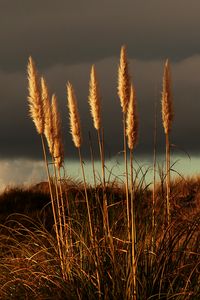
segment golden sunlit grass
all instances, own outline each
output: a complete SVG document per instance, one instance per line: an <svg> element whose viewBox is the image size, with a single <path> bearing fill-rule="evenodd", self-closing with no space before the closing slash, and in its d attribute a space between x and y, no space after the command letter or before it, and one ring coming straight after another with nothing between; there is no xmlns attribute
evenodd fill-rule
<svg viewBox="0 0 200 300"><path fill-rule="evenodd" d="M41 138L48 183L42 183L27 189L16 188L5 191L0 197L0 254L1 258L0 269L0 299L128 299L138 300L175 299L179 300L200 298L200 257L199 252L200 206L200 178L185 179L181 177L174 180L170 180L170 152L169 133L173 116L172 107L169 62L167 61L164 68L162 103L162 114L166 140L166 171L161 170L160 182L154 183L153 193L145 183L145 173L140 181L134 167L134 151L138 138L138 117L136 109L136 92L129 75L126 49L124 45L121 49L118 73L118 93L122 110L125 177L124 182L105 180L105 166L103 128L101 117L100 94L95 65L91 69L89 88L89 104L99 145L102 173L101 182L97 184L95 176L95 162L92 155L93 170L95 183L94 187L86 182L84 167L81 149L83 143L78 104L72 84L67 82L67 104L69 112L70 130L74 144L77 149L82 173L83 183L70 180L61 175L61 170L64 166L63 142L61 120L55 95L50 96L45 78L40 79L32 58L29 58L28 69L29 94L28 99L30 115ZM130 164L128 167L127 149L130 150ZM48 162L47 147L52 159ZM157 167L154 162L154 172Z"/></svg>

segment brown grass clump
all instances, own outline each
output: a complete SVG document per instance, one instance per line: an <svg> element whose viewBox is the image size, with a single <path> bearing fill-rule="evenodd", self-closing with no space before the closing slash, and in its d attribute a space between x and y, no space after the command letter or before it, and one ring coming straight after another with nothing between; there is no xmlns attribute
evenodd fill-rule
<svg viewBox="0 0 200 300"><path fill-rule="evenodd" d="M99 130L101 127L101 115L100 98L99 89L96 74L96 70L94 65L92 65L90 77L89 90L89 98L88 96L89 101L90 109L93 120L94 126L96 130Z"/></svg>
<svg viewBox="0 0 200 300"><path fill-rule="evenodd" d="M77 106L77 102L74 90L72 85L69 81L67 84L68 103L69 112L70 116L70 128L72 136L72 137L75 147L80 148L82 141L81 133L80 120L79 114Z"/></svg>
<svg viewBox="0 0 200 300"><path fill-rule="evenodd" d="M126 48L127 47L123 46L121 48L120 58L120 62L118 72L118 95L120 99L120 101L123 113L126 113L130 96L130 77L128 71L128 65L126 52Z"/></svg>
<svg viewBox="0 0 200 300"><path fill-rule="evenodd" d="M34 61L33 61L32 57L29 57L28 68L27 66L28 78L28 86L29 94L28 98L29 106L29 112L32 119L35 125L38 134L42 134L44 130L44 122L43 107L42 100L40 95L40 91L38 79L38 76Z"/></svg>
<svg viewBox="0 0 200 300"><path fill-rule="evenodd" d="M127 124L126 130L127 140L129 149L133 150L137 142L138 138L138 120L136 108L136 95L134 86L131 83L130 94L130 100L128 106L126 121L126 126Z"/></svg>

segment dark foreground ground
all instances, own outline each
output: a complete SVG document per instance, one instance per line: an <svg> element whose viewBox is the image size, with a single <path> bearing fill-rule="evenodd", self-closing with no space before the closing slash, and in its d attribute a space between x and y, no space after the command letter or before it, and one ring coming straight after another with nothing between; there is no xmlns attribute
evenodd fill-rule
<svg viewBox="0 0 200 300"><path fill-rule="evenodd" d="M88 186L88 194L96 243L97 252L89 241L89 230L83 183L68 181L63 182L63 193L64 203L69 205L66 216L67 226L68 247L65 253L65 265L67 277L63 279L55 236L54 223L48 186L45 182L29 187L16 187L5 190L0 196L0 258L0 299L131 299L131 287L129 245L127 241L126 220L126 200L124 188L116 183L109 184L105 192L109 207L109 219L114 251L114 257L104 234L102 213L103 191L100 185L96 190ZM157 185L154 212L155 224L152 230L152 191L142 184L138 184L135 194L136 209L135 213L136 231L137 299L180 299L200 299L200 178L192 178L186 180L180 179L172 183L171 190L171 225L167 228L165 220L165 190L161 183ZM98 282L97 272L101 277ZM94 262L97 257L98 265Z"/></svg>

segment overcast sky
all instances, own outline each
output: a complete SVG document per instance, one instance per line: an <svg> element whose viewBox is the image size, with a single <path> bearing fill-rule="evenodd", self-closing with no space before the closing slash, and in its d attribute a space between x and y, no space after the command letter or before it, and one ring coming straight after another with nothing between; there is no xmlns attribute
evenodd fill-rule
<svg viewBox="0 0 200 300"><path fill-rule="evenodd" d="M0 0L0 99L1 103L0 116L0 159L34 158L38 159L42 158L40 139L36 132L33 124L28 115L27 94L27 62L30 54L35 60L39 73L45 77L51 93L56 93L62 113L66 159L74 157L76 152L71 141L69 130L68 112L66 106L66 83L68 79L74 86L80 111L82 128L84 135L83 148L84 156L89 155L88 148L88 131L92 134L93 144L96 140L96 133L93 128L88 105L88 85L90 69L92 64L96 66L102 100L103 122L105 136L106 156L116 155L122 149L122 121L119 100L117 93L117 72L121 45L126 44L129 62L130 73L136 88L139 118L139 141L137 149L138 154L150 154L153 150L153 135L154 101L158 101L158 149L161 154L164 150L164 136L160 113L161 109L160 105L162 85L163 66L166 58L170 59L171 64L175 115L170 143L177 145L178 151L187 151L190 155L199 153L200 147L200 37L200 0L152 0L148 1L144 0L103 0L99 1L89 0L80 1L58 0L19 0L15 1L7 0Z"/></svg>

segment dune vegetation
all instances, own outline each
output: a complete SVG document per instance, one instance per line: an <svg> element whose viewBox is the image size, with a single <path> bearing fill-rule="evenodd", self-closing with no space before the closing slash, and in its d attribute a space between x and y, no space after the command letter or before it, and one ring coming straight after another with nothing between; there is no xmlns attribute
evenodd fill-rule
<svg viewBox="0 0 200 300"><path fill-rule="evenodd" d="M67 102L72 139L77 152L82 174L82 182L63 176L64 160L64 152L61 121L56 95L49 96L48 86L45 79L39 76L33 60L30 56L28 64L29 114L34 123L41 140L47 177L47 181L30 187L7 189L0 196L0 238L0 253L1 257L0 272L0 299L128 299L138 300L175 299L179 300L200 298L200 177L185 178L180 176L175 179L171 179L170 144L170 135L174 115L171 85L171 74L169 61L165 61L161 103L164 133L166 140L166 154L165 169L158 169L154 148L153 173L160 172L160 177L157 181L154 175L152 186L146 185L145 174L139 180L134 163L135 150L138 140L139 117L137 113L136 91L129 74L126 46L122 46L119 61L117 90L122 111L124 175L124 181L106 179L105 168L104 135L101 114L101 101L99 85L95 65L91 67L88 97L88 104L96 133L99 147L99 159L101 163L101 181L96 175L93 151L91 151L91 159L93 170L94 185L89 184L86 180L82 152L83 139L81 129L81 118L78 107L78 101L72 84L68 82L66 86Z"/></svg>

